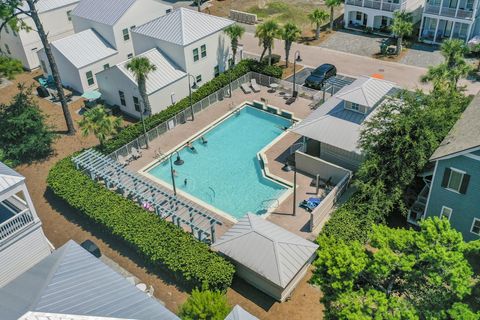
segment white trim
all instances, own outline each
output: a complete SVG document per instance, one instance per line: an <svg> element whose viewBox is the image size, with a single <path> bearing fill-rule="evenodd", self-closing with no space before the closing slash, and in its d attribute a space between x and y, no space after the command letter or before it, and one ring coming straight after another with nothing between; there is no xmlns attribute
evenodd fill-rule
<svg viewBox="0 0 480 320"><path fill-rule="evenodd" d="M464 156L471 159L478 161L480 161L480 156L469 153L470 154L465 154Z"/></svg>
<svg viewBox="0 0 480 320"><path fill-rule="evenodd" d="M439 217L442 218L445 216L447 216L449 221L450 221L451 216L453 212L453 209L449 207L445 206L442 206L442 207ZM446 209L450 211L449 212L448 215L444 213L445 208Z"/></svg>
<svg viewBox="0 0 480 320"><path fill-rule="evenodd" d="M473 232L473 228L475 224L476 221L480 222L480 219L479 218L475 218L474 216L470 230L471 233L476 235L479 236L480 236L480 232L478 233Z"/></svg>
<svg viewBox="0 0 480 320"><path fill-rule="evenodd" d="M478 147L474 147L457 152L441 157L433 159L429 159L432 161L444 160L467 154L473 152L478 151L480 150L480 146L476 146Z"/></svg>
<svg viewBox="0 0 480 320"><path fill-rule="evenodd" d="M445 188L447 190L460 194L460 190L463 182L464 177L466 173L465 171L457 169L453 167L449 167L450 170L457 173L462 174L461 179L459 183L458 190L454 189L450 187L450 183L452 175L451 173L450 175L447 184Z"/></svg>
<svg viewBox="0 0 480 320"><path fill-rule="evenodd" d="M427 197L427 201L425 206L425 210L423 216L422 215L422 220L425 219L428 209L428 207L432 190L434 187L434 185L436 174L437 169L438 165L438 161L436 161L435 163L434 172L433 170L432 180L430 185L429 192Z"/></svg>

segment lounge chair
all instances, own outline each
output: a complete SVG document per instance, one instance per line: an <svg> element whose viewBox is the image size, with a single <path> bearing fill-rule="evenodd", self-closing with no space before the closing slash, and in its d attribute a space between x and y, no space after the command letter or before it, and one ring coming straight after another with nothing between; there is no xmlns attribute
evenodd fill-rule
<svg viewBox="0 0 480 320"><path fill-rule="evenodd" d="M314 198L312 197L307 200L302 201L299 206L309 212L311 212L320 204L322 199L320 198Z"/></svg>
<svg viewBox="0 0 480 320"><path fill-rule="evenodd" d="M257 84L256 79L251 79L251 81L250 85L253 91L257 93L261 91L260 86Z"/></svg>
<svg viewBox="0 0 480 320"><path fill-rule="evenodd" d="M294 102L296 101L296 97L295 97L291 96L293 97L288 98L285 103L287 104L285 105L290 105Z"/></svg>
<svg viewBox="0 0 480 320"><path fill-rule="evenodd" d="M131 151L131 153L134 159L137 159L141 157L141 152L135 148L132 148Z"/></svg>
<svg viewBox="0 0 480 320"><path fill-rule="evenodd" d="M245 94L253 93L252 92L250 88L247 83L245 83L241 85L241 87Z"/></svg>
<svg viewBox="0 0 480 320"><path fill-rule="evenodd" d="M131 156L127 157L121 156L123 155L118 155L118 162L123 166L124 166L128 165L131 160Z"/></svg>

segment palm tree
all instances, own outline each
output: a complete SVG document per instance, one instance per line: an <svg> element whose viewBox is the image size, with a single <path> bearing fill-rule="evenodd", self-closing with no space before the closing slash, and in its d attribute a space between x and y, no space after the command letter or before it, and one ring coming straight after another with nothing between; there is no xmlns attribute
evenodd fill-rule
<svg viewBox="0 0 480 320"><path fill-rule="evenodd" d="M459 64L460 64L464 61L464 57L469 51L469 49L465 42L459 39L448 39L443 42L441 46L441 53L444 57L446 63L449 68L455 68Z"/></svg>
<svg viewBox="0 0 480 320"><path fill-rule="evenodd" d="M402 49L403 36L411 35L413 31L413 26L411 14L404 11L396 11L393 15L393 22L391 26L391 31L396 35L397 39L397 50L396 54L399 55Z"/></svg>
<svg viewBox="0 0 480 320"><path fill-rule="evenodd" d="M81 130L83 136L87 136L92 133L99 139L101 145L103 145L107 138L117 133L122 123L121 118L108 115L106 111L104 106L98 105L84 113L84 118L79 121L79 126Z"/></svg>
<svg viewBox="0 0 480 320"><path fill-rule="evenodd" d="M285 53L286 67L288 67L289 59L289 55L292 44L294 42L298 39L301 33L301 29L295 24L291 22L289 22L280 30L280 34L281 38L285 41Z"/></svg>
<svg viewBox="0 0 480 320"><path fill-rule="evenodd" d="M26 24L23 20L18 18L19 15L24 14L32 18L37 32L41 40L52 74L54 82L58 95L67 127L67 134L71 135L75 134L75 129L71 115L68 106L65 94L63 90L62 83L58 69L58 67L53 56L47 33L46 33L40 20L36 6L37 0L25 0L28 7L26 8L22 0L5 0L0 2L0 19L2 23L0 27L0 32L7 24L17 29L23 29L29 32L32 28Z"/></svg>
<svg viewBox="0 0 480 320"><path fill-rule="evenodd" d="M426 83L427 82L432 82L433 90L436 91L444 89L448 89L450 85L449 82L450 72L446 64L447 63L442 63L437 66L433 66L429 68L426 74L421 77L421 81Z"/></svg>
<svg viewBox="0 0 480 320"><path fill-rule="evenodd" d="M315 25L315 39L319 40L320 30L320 29L323 23L329 18L329 14L323 10L317 8L315 10L308 14L308 18L313 25Z"/></svg>
<svg viewBox="0 0 480 320"><path fill-rule="evenodd" d="M330 30L333 30L334 12L334 9L342 4L342 0L325 0L325 5L330 8Z"/></svg>
<svg viewBox="0 0 480 320"><path fill-rule="evenodd" d="M263 45L263 50L260 59L261 62L263 58L266 51L268 50L269 59L268 60L268 64L271 65L271 56L275 38L278 34L279 30L279 26L277 22L273 20L269 20L257 26L255 34L255 37L259 38L259 45Z"/></svg>
<svg viewBox="0 0 480 320"><path fill-rule="evenodd" d="M232 65L235 65L235 60L238 46L238 42L239 40L243 35L245 31L245 28L237 24L233 24L224 29L224 32L230 37L231 41L231 47L233 56L232 59Z"/></svg>
<svg viewBox="0 0 480 320"><path fill-rule="evenodd" d="M147 57L135 57L130 60L126 66L128 70L129 70L134 74L137 81L138 88L143 102L144 108L144 112L150 115L151 113L151 109L147 93L146 92L146 80L149 73L156 70L156 66L151 63ZM142 110L140 113L143 114Z"/></svg>

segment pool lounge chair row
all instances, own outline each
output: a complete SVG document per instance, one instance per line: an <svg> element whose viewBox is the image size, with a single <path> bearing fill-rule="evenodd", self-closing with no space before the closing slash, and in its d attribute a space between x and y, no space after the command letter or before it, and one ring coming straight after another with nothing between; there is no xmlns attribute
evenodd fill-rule
<svg viewBox="0 0 480 320"><path fill-rule="evenodd" d="M258 109L274 114L279 115L285 118L289 119L293 119L293 115L291 112L284 110L280 110L279 108L266 104L266 103L253 100L252 102L252 106Z"/></svg>
<svg viewBox="0 0 480 320"><path fill-rule="evenodd" d="M253 93L252 92L253 89L253 92L257 93L261 91L261 89L257 82L256 83L256 79L251 79L250 83L243 83L241 86L241 87L245 94Z"/></svg>

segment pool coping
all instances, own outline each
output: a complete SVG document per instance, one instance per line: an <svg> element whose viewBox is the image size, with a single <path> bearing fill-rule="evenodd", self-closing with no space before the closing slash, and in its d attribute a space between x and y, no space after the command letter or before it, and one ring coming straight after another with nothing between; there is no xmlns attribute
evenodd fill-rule
<svg viewBox="0 0 480 320"><path fill-rule="evenodd" d="M173 191L173 186L170 184L152 175L148 171L155 166L168 159L171 154L185 148L187 142L194 141L233 115L239 110L248 106L261 111L267 113L280 117L283 117L279 114L274 114L263 109L254 108L252 101L244 100L220 118L204 127L166 152L161 158L153 160L139 170L138 173L155 182ZM286 135L289 131L285 131L260 150L256 155L257 158L260 162L262 176L266 179L286 187L285 191L277 200L280 205L288 196L293 193L293 183L271 173L268 167L268 162L265 153L271 147ZM177 193L190 200L199 204L209 210L233 223L237 223L239 221L230 214L192 195L187 192L177 188ZM268 208L266 213L257 216L266 219L275 208ZM292 112L292 121L298 122L300 120L295 118ZM280 111L283 110L276 108Z"/></svg>

